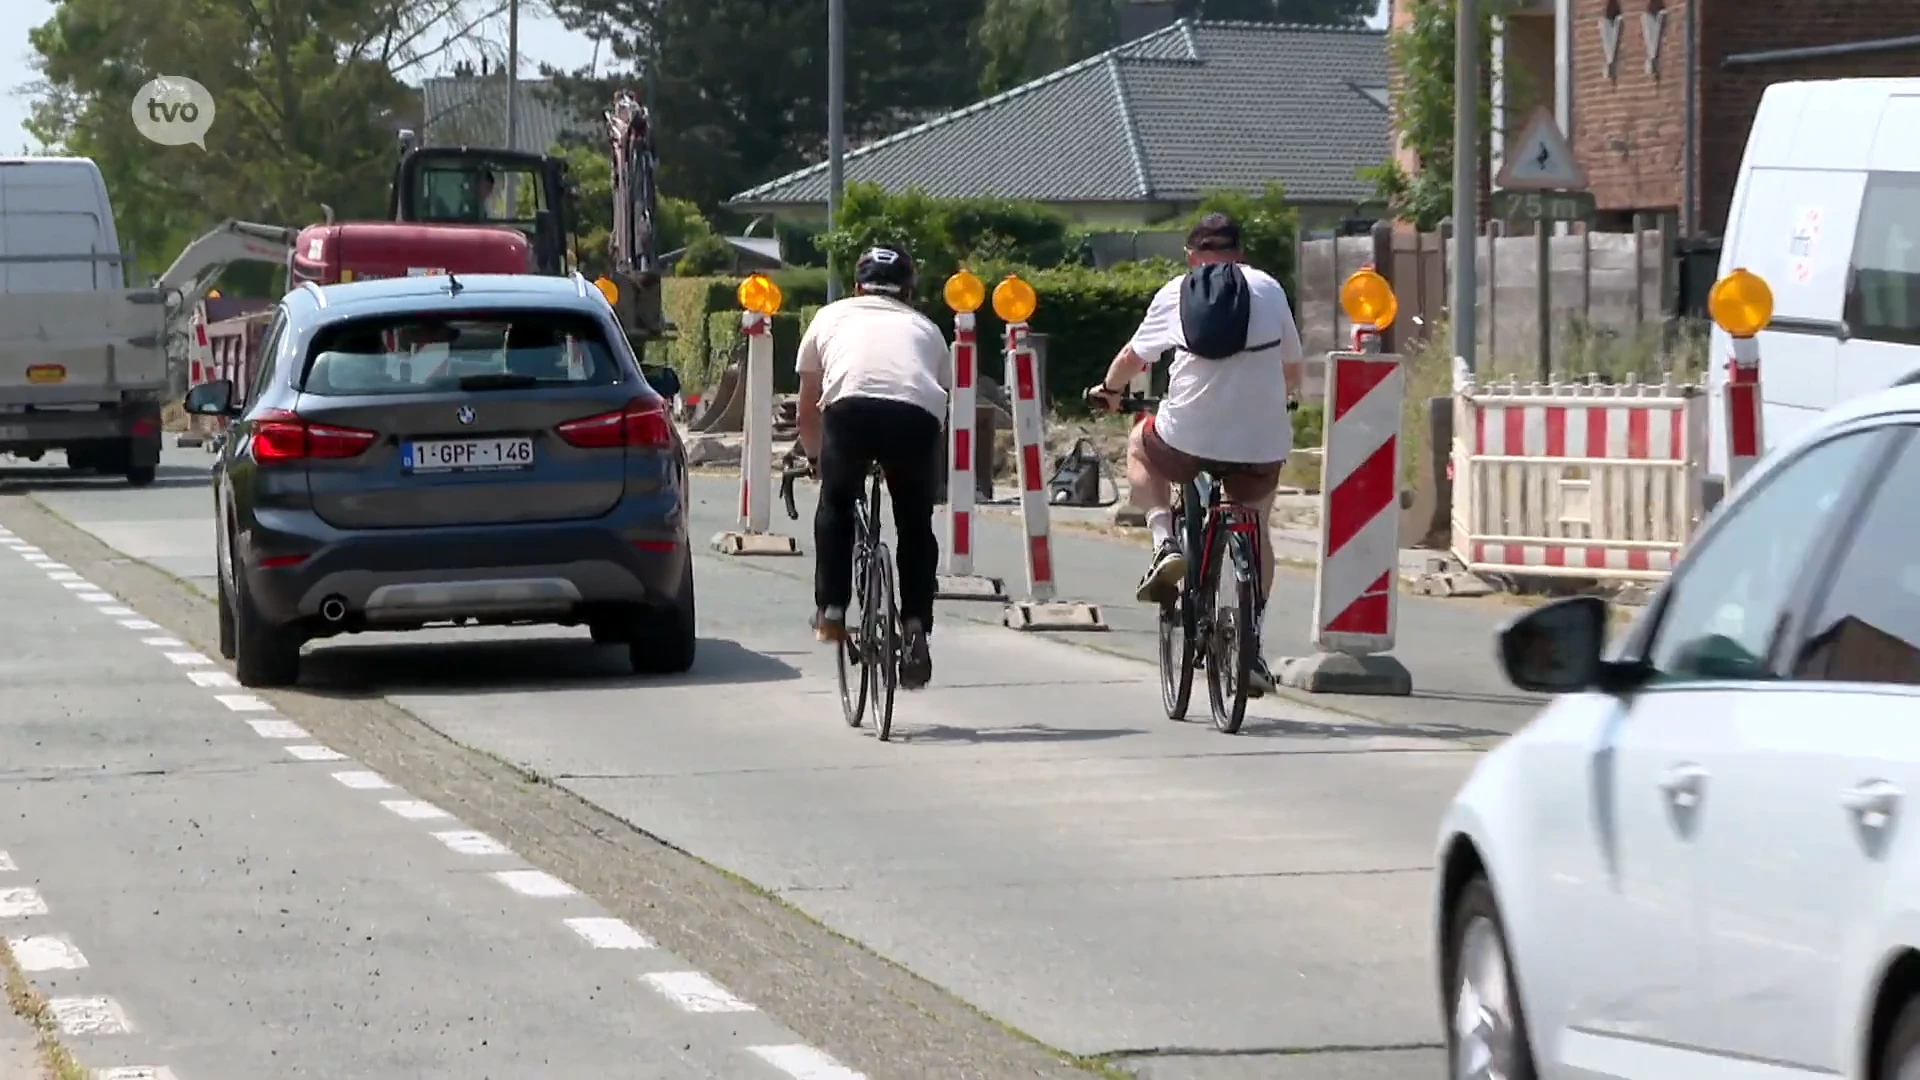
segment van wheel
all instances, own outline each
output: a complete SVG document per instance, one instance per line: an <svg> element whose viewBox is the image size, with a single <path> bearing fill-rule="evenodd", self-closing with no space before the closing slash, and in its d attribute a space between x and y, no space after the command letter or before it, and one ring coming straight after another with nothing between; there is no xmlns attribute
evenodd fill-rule
<svg viewBox="0 0 1920 1080"><path fill-rule="evenodd" d="M244 573L237 566L234 573L235 602L234 609L236 679L245 687L260 688L294 685L298 680L302 636L296 626L274 626L259 612L248 591Z"/></svg>
<svg viewBox="0 0 1920 1080"><path fill-rule="evenodd" d="M1465 886L1450 912L1444 965L1449 1073L1453 1080L1536 1080L1527 1026L1513 976L1509 949L1493 892L1484 877L1476 877Z"/></svg>
<svg viewBox="0 0 1920 1080"><path fill-rule="evenodd" d="M136 487L144 487L154 482L157 476L157 466L151 465L141 465L139 466L130 466L125 473L125 477L130 485Z"/></svg>
<svg viewBox="0 0 1920 1080"><path fill-rule="evenodd" d="M697 651L697 635L694 585L691 560L688 560L678 595L672 605L664 609L637 608L628 625L630 665L635 674L666 675L685 673L693 666Z"/></svg>
<svg viewBox="0 0 1920 1080"><path fill-rule="evenodd" d="M1882 1054L1878 1075L1886 1080L1913 1080L1920 1075L1920 996L1909 999L1902 1007Z"/></svg>

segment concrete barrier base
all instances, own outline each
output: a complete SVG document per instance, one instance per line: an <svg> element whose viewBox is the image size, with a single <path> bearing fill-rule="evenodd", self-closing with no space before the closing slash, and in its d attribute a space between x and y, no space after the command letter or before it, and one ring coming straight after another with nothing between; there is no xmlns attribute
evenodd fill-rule
<svg viewBox="0 0 1920 1080"><path fill-rule="evenodd" d="M790 536L774 533L749 533L734 531L718 533L712 540L712 549L722 554L738 556L796 556L801 554L797 540Z"/></svg>
<svg viewBox="0 0 1920 1080"><path fill-rule="evenodd" d="M996 578L977 575L958 575L940 574L937 578L936 598L944 600L983 600L1004 602L1008 599L1003 580Z"/></svg>
<svg viewBox="0 0 1920 1080"><path fill-rule="evenodd" d="M201 447L208 441L205 435L193 432L178 434L175 446L183 448Z"/></svg>
<svg viewBox="0 0 1920 1080"><path fill-rule="evenodd" d="M1388 654L1378 654L1358 656L1340 653L1319 653L1311 656L1284 659L1274 673L1280 685L1312 693L1338 693L1374 696L1409 696L1412 689L1411 673L1398 659Z"/></svg>
<svg viewBox="0 0 1920 1080"><path fill-rule="evenodd" d="M1097 605L1073 602L1053 602L1015 601L1007 605L1003 614L1003 625L1019 631L1105 631L1110 628L1105 624Z"/></svg>

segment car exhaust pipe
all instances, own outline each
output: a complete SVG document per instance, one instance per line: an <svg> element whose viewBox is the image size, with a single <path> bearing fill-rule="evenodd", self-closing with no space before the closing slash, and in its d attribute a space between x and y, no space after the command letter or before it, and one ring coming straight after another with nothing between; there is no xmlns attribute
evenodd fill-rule
<svg viewBox="0 0 1920 1080"><path fill-rule="evenodd" d="M330 623L338 623L344 620L349 612L345 599L337 595L325 598L320 604L320 613L323 619Z"/></svg>

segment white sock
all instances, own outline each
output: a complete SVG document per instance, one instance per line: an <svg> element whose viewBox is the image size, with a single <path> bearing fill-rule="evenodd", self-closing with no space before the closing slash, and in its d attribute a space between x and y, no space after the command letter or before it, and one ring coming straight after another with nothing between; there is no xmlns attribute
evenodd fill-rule
<svg viewBox="0 0 1920 1080"><path fill-rule="evenodd" d="M1171 510L1167 508L1149 510L1145 516L1151 532L1152 540L1156 547L1167 544L1171 541L1173 532Z"/></svg>

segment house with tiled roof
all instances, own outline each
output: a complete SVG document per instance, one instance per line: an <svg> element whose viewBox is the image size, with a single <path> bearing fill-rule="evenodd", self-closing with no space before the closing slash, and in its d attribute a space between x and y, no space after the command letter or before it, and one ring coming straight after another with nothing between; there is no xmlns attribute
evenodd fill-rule
<svg viewBox="0 0 1920 1080"><path fill-rule="evenodd" d="M468 145L506 148L506 81L503 71L475 73L470 66L461 66L453 75L423 79L421 87L422 145ZM571 115L556 100L549 80L521 78L515 121L514 150L547 154L566 134L594 136L602 130L598 116L589 121Z"/></svg>
<svg viewBox="0 0 1920 1080"><path fill-rule="evenodd" d="M1374 188L1358 174L1389 159L1392 147L1387 103L1387 44L1383 31L1183 19L1044 77L847 153L845 181L877 183L894 192L917 187L935 197L995 197L1049 204L1090 225L1154 224L1187 212L1212 188L1260 190L1271 180L1282 184L1308 225L1336 221L1374 203ZM827 165L822 162L742 192L727 204L745 211L798 218L822 217L828 190Z"/></svg>

